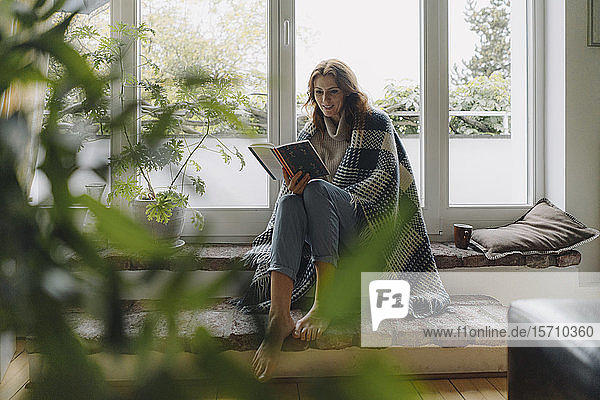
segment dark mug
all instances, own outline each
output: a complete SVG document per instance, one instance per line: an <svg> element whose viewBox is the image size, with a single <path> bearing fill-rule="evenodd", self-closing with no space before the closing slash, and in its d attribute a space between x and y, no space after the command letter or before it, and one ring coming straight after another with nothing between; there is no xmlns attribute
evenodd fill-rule
<svg viewBox="0 0 600 400"><path fill-rule="evenodd" d="M454 242L456 247L462 249L467 249L470 242L471 237L473 229L472 225L460 224L454 224Z"/></svg>

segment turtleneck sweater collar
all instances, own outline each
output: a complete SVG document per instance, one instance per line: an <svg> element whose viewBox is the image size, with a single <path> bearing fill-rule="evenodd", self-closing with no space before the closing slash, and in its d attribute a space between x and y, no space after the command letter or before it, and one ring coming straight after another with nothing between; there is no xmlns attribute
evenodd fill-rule
<svg viewBox="0 0 600 400"><path fill-rule="evenodd" d="M352 127L350 125L347 120L345 110L342 111L338 125L332 119L328 117L324 117L324 120L326 127L328 133L331 138L337 141L349 141Z"/></svg>

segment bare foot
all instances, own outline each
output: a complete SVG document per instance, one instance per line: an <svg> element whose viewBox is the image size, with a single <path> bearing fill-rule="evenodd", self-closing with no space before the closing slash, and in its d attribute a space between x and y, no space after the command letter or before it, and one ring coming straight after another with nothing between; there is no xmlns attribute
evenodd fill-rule
<svg viewBox="0 0 600 400"><path fill-rule="evenodd" d="M270 317L265 334L265 337L255 354L252 363L254 373L259 381L264 382L270 379L281 351L282 344L285 338L290 335L294 328L294 322L289 314L286 316L278 316Z"/></svg>
<svg viewBox="0 0 600 400"><path fill-rule="evenodd" d="M319 339L322 334L327 328L331 320L321 317L318 305L315 303L305 316L298 320L292 335L296 338L307 341Z"/></svg>

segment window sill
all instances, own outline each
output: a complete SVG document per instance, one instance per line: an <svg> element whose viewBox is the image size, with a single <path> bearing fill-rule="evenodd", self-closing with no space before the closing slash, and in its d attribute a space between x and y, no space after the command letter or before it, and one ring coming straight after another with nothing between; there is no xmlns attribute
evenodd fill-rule
<svg viewBox="0 0 600 400"><path fill-rule="evenodd" d="M556 255L528 255L512 254L496 260L489 260L480 252L470 248L466 250L459 249L450 243L432 243L432 250L439 270L458 268L471 268L497 266L521 267L525 266L530 268L539 269L557 266L561 268L577 265L581 262L581 255L578 251L572 250ZM176 257L186 257L195 261L198 270L213 271L226 271L237 267L247 271L249 269L240 265L242 255L250 249L250 244L240 244L225 245L217 244L186 244L181 249ZM150 267L142 260L124 256L113 250L106 249L99 252L102 256L112 261L118 269L131 271L152 269L163 270L173 270L176 263Z"/></svg>

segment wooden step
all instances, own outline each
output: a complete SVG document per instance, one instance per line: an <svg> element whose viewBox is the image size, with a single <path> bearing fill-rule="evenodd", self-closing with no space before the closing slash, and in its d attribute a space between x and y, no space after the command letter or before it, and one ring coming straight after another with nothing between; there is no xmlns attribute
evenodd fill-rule
<svg viewBox="0 0 600 400"><path fill-rule="evenodd" d="M463 347L441 347L437 345L416 345L403 347L371 348L360 347L360 332L357 326L333 324L320 339L309 343L289 341L285 344L275 375L275 379L320 379L326 377L355 377L374 356L386 363L397 377L418 377L422 379L435 377L488 376L501 376L507 372L507 349L506 344L475 342ZM197 369L201 354L195 352L193 338L197 328L204 328L216 340L222 355L250 373L252 356L263 337L265 315L244 314L226 302L218 302L203 310L181 312L177 318L178 336L181 347L175 358L179 379L193 390L206 388L207 376ZM104 328L101 321L76 310L70 310L67 315L68 322L86 345L88 356L98 364L107 382L117 391L125 393L135 385L137 367L140 359L131 348L123 347L119 353L109 352L102 346ZM489 325L506 323L507 308L491 297L485 296L452 296L453 309L441 315L421 320L405 320L401 326L405 333L415 333L426 325L432 327L455 327L461 325ZM16 383L9 389L12 393L20 390L26 392L29 384L35 385L39 377L42 359L38 351L35 338L28 338L24 347L26 356L10 367L19 375L27 374L27 385L20 379L22 388ZM157 312L154 302L123 302L123 309L126 335L132 340L139 335L145 318ZM158 363L166 357L165 348L167 333L165 321L158 318L153 328L155 343L150 353L144 353L144 363ZM303 316L304 311L298 308L291 313L295 321Z"/></svg>
<svg viewBox="0 0 600 400"><path fill-rule="evenodd" d="M338 350L322 350L310 348L299 352L282 352L273 379L309 379L331 377L358 376L369 361L377 359L390 368L394 376L428 378L456 376L501 376L507 373L507 349L502 347L480 346L470 346L462 348L416 347L397 347L377 349L354 347ZM88 356L100 366L103 376L114 387L131 387L136 378L136 367L139 362L139 356L135 354L118 354L106 352L98 352ZM189 383L195 382L202 383L207 381L207 375L198 370L199 355L189 352L179 352L176 357L177 379ZM255 350L239 351L227 350L221 354L226 358L251 374L251 364ZM40 353L27 353L28 371L34 384L38 379L42 361ZM144 362L158 364L167 357L164 352L152 351L144 355Z"/></svg>
<svg viewBox="0 0 600 400"><path fill-rule="evenodd" d="M193 339L197 329L203 328L214 338L223 350L247 351L256 349L262 340L266 319L266 314L249 314L241 311L226 301L220 301L205 309L184 311L179 312L177 318L178 335L182 348L186 351L193 351ZM403 319L393 326L385 324L391 320L384 321L379 330L391 340L397 335L402 335L412 341L406 344L415 347L426 346L432 343L438 345L453 344L443 339L428 339L423 337L423 328L443 328L463 326L499 326L506 323L507 308L491 297L479 295L451 295L452 307L445 313L424 319ZM309 342L291 340L285 345L292 350L304 350L309 348L321 350L338 350L361 346L360 317L358 313L352 321L343 323L334 320L321 339ZM154 307L155 302L123 302L124 334L130 339L135 339L140 333L147 319L156 321L152 327L155 339L155 350L162 350L167 339L167 324ZM90 353L101 351L104 329L102 321L77 310L71 310L66 316L75 333L86 342ZM479 338L471 340L468 344L502 347L506 347L506 343ZM304 315L308 307L292 310L292 317L296 321ZM29 339L27 348L29 352L36 352L35 339Z"/></svg>
<svg viewBox="0 0 600 400"><path fill-rule="evenodd" d="M383 380L396 386L398 398L432 399L492 398L507 399L506 371L489 371L503 366L489 362L494 358L502 359L502 355L485 348L468 348L459 352L455 349L420 350L396 349L370 349L350 350L339 352L311 350L301 353L283 353L273 381L265 385L249 381L244 383L245 393L251 390L262 390L279 399L319 399L325 384L352 387L358 374L366 363L374 357L392 367L394 374ZM194 399L221 399L242 398L232 393L231 385L224 376L220 384L207 378L198 366L201 362L195 354L182 352L169 359L171 364L177 372L176 378L178 389L188 393ZM131 396L134 388L139 382L139 366L141 359L138 355L98 353L88 356L99 368L106 382L115 392L127 397ZM29 399L33 388L40 382L40 373L43 361L40 354L23 352L11 362L10 373L0 384L0 398L10 400ZM249 374L251 352L228 352L222 354L224 359L234 362ZM164 353L153 352L144 355L143 362L146 367L160 364L166 357ZM434 373L415 373L414 370L425 364L433 366ZM472 371L466 370L467 365L476 368Z"/></svg>

